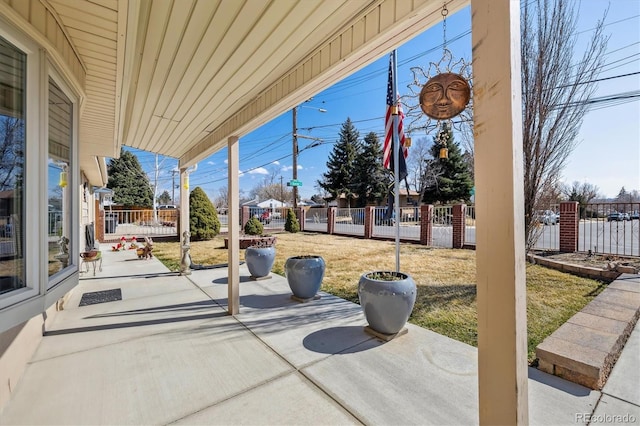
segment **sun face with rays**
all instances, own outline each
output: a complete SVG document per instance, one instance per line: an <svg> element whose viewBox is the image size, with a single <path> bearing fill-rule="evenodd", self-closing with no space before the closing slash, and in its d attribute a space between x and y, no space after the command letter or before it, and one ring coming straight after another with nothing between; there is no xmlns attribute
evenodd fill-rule
<svg viewBox="0 0 640 426"><path fill-rule="evenodd" d="M438 120L449 119L461 113L466 107L470 99L470 87L468 83L461 75L454 73L442 73L428 80L421 90L419 100L422 111L428 116Z"/></svg>
<svg viewBox="0 0 640 426"><path fill-rule="evenodd" d="M429 67L412 67L413 80L408 86L411 93L403 98L403 102L407 107L406 115L409 120L408 132L424 129L428 133L432 130L440 128L440 121L448 120L452 127L459 129L472 123L472 102L471 65L463 59L455 61L450 51L445 48L442 58L437 62L430 62ZM458 117L455 121L450 119Z"/></svg>

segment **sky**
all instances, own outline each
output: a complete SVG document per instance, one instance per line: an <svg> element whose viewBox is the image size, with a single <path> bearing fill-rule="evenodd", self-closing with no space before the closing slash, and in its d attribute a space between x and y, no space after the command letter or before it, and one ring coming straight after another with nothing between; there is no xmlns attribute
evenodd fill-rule
<svg viewBox="0 0 640 426"><path fill-rule="evenodd" d="M609 38L603 67L594 97L622 96L627 98L595 103L585 116L575 149L569 157L563 172L562 181L568 184L576 181L589 183L598 187L600 195L614 198L623 186L628 191L640 188L640 0L580 0L578 4L577 42L578 48L588 41L597 22L608 8L605 24L605 33ZM298 109L297 120L298 134L320 139L320 144L312 139L299 138L298 174L300 198L307 199L319 192L316 183L327 170L326 163L346 119L350 117L362 139L370 131L383 134L388 63L388 54L303 103ZM239 139L241 196L248 196L251 189L268 177L275 176L275 182L284 184L292 178L292 113L289 111ZM409 94L408 86L413 80L412 67L429 68L430 62L439 63L442 56L443 31L440 23L398 48L398 90L401 96ZM191 189L200 186L213 201L227 185L227 150L223 149L200 162L196 171L189 176ZM471 61L471 26L470 11L468 7L455 14L448 14L446 22L447 45L455 60ZM177 165L177 159L160 157L159 195L165 190L178 197L179 190L172 191L172 185L178 185L178 177L171 172ZM156 156L147 152L133 150L152 181ZM429 141L435 135L421 130L409 134L413 140L426 137ZM582 50L575 53L581 57Z"/></svg>

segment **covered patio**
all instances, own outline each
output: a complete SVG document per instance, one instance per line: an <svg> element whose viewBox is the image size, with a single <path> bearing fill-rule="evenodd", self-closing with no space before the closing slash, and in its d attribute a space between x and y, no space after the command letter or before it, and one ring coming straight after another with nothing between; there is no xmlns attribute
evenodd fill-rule
<svg viewBox="0 0 640 426"><path fill-rule="evenodd" d="M399 423L403 412L388 403L390 397L417 402L408 407L406 423L455 419L455 423L527 424L538 382L529 380L526 359L526 314L519 41L519 1L453 0L446 2L450 14L471 5L472 21L479 346L478 351L412 326L410 337L383 345L362 335L357 308L327 296L309 313L285 298L278 278L263 284L241 282L244 272L239 266L239 145L244 135L380 57L441 20L442 0L286 1L21 0L0 2L1 33L7 50L24 59L15 63L27 77L12 80L6 92L25 101L12 103L11 115L26 119L28 154L25 164L31 178L23 191L24 209L17 212L24 229L24 243L16 257L26 260L15 269L24 279L0 299L0 341L5 343L0 402L11 401L3 413L2 422L18 422L12 413L62 422L63 416L80 413L84 396L104 407L87 414L86 422L171 422L198 413L205 416L207 406L227 407L215 421L234 424L235 416L250 416L243 406L248 390L276 396L269 388L290 381L333 412L336 422ZM229 227L229 267L205 278L202 290L195 287L200 271L191 278L137 278L131 262L109 281L148 295L116 303L61 310L65 294L74 289L71 300L105 280L79 282L82 227L91 216L90 189L107 185L105 158L118 156L122 145L179 158L181 229L188 229L188 174L201 160L226 146L228 153ZM47 156L37 156L38 148L66 159L60 174L64 176L65 221L62 230L66 262L60 272L47 276L47 259L39 229L46 229L47 181ZM47 97L63 93L67 99L64 149L54 152L47 128L56 109ZM213 318L178 321L166 317L177 303L186 304L181 315L192 315L201 302L218 312ZM130 380L127 368L144 369L146 377L129 395L107 379ZM16 392L35 384L48 395L34 404L28 389L21 398ZM285 418L309 415L305 407L294 406L287 397ZM46 334L32 364L21 374L44 329ZM144 327L117 327L139 317L151 323ZM211 351L222 354L214 364L201 363ZM72 359L92 355L83 369ZM138 344L128 333L148 333ZM264 407L282 415L275 402ZM216 307L204 294L225 302ZM560 397L551 399L550 405L564 406ZM172 378L164 387L146 386ZM399 369L387 368L402 359ZM72 394L69 405L59 404ZM105 345L110 337L116 346Z"/></svg>
<svg viewBox="0 0 640 426"><path fill-rule="evenodd" d="M0 417L0 424L388 424L457 425L478 423L478 357L477 349L409 323L409 333L385 343L364 332L365 323L360 306L324 293L321 299L307 303L292 301L286 279L273 273L271 279L252 281L244 265L240 266L240 312L232 317L227 314L227 268L194 271L189 277L170 272L156 259L136 260L133 253L105 251L103 272L84 274L73 293L48 328L12 398ZM619 402L627 395L606 395L617 379L615 370L604 392L594 391L530 368L528 374L530 423L539 425L587 423L587 415L637 414L637 407ZM629 375L631 366L619 363L622 375Z"/></svg>

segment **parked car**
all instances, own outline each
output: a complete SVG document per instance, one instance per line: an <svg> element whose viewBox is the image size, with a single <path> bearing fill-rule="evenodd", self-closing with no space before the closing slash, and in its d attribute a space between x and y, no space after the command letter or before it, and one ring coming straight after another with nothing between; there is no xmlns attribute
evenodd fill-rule
<svg viewBox="0 0 640 426"><path fill-rule="evenodd" d="M267 209L259 209L254 212L253 218L254 217L258 219L258 220L264 224L269 224L271 220L271 214L269 210Z"/></svg>
<svg viewBox="0 0 640 426"><path fill-rule="evenodd" d="M628 213L620 212L611 212L607 217L607 221L622 221L629 220L631 219L629 214Z"/></svg>
<svg viewBox="0 0 640 426"><path fill-rule="evenodd" d="M558 223L559 219L559 215L554 212L555 211L549 210L545 210L543 211L539 211L537 214L537 218L538 222L544 225L555 225Z"/></svg>
<svg viewBox="0 0 640 426"><path fill-rule="evenodd" d="M639 211L635 211L630 214L630 219L633 220L640 220L640 213Z"/></svg>
<svg viewBox="0 0 640 426"><path fill-rule="evenodd" d="M175 205L159 205L158 208L159 210L172 209L177 209L177 206Z"/></svg>

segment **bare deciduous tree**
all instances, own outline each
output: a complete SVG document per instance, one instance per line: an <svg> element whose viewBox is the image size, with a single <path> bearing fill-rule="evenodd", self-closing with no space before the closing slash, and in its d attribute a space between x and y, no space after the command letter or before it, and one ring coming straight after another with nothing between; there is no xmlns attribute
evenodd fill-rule
<svg viewBox="0 0 640 426"><path fill-rule="evenodd" d="M425 137L412 140L412 145L410 149L410 154L407 158L407 173L408 171L407 182L409 185L409 189L413 189L420 194L420 200L422 199L423 191L426 186L424 182L424 178L427 172L427 161L430 157L429 151L430 147L430 141Z"/></svg>
<svg viewBox="0 0 640 426"><path fill-rule="evenodd" d="M256 198L260 200L274 199L286 202L293 202L293 192L290 187L284 186L283 181L280 177L277 170L274 170L270 175L265 176L262 182L253 187L250 191L250 195L252 198Z"/></svg>
<svg viewBox="0 0 640 426"><path fill-rule="evenodd" d="M24 156L24 120L19 119L6 116L1 116L0 122L0 190L15 189L17 175L22 175L22 170L24 162L23 158Z"/></svg>
<svg viewBox="0 0 640 426"><path fill-rule="evenodd" d="M563 195L567 200L579 202L579 212L580 218L586 218L591 216L595 210L588 207L588 204L593 200L599 198L599 188L596 186L587 182L582 183L575 181L570 185L567 184L561 185L560 189Z"/></svg>
<svg viewBox="0 0 640 426"><path fill-rule="evenodd" d="M597 23L590 40L586 45L582 57L575 61L577 37L576 26L578 12L575 1L557 0L537 0L525 2L521 18L521 36L524 171L525 227L527 248L531 248L535 242L535 213L541 206L541 195L557 181L568 157L576 146L576 138L588 107L588 101L596 89L595 80L601 69L608 38L603 35L603 19Z"/></svg>
<svg viewBox="0 0 640 426"><path fill-rule="evenodd" d="M219 211L222 211L228 208L229 199L228 188L226 185L218 189L218 193L214 199L213 203L215 208Z"/></svg>
<svg viewBox="0 0 640 426"><path fill-rule="evenodd" d="M596 186L587 182L581 182L575 181L570 185L563 185L561 188L562 194L570 201L576 201L582 204L586 204L594 199L599 197L599 188Z"/></svg>

